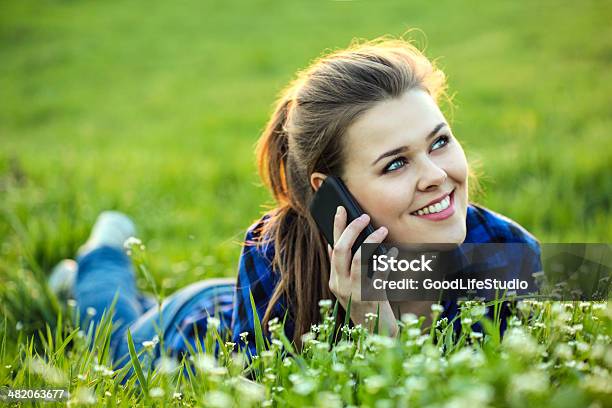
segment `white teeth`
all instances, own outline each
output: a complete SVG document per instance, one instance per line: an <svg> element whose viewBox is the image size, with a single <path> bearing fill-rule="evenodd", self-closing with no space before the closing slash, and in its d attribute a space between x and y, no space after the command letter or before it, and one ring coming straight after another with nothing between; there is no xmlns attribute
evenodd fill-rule
<svg viewBox="0 0 612 408"><path fill-rule="evenodd" d="M417 211L413 214L421 215L425 215L440 212L446 209L450 206L450 197L448 196L445 198L437 203L424 208Z"/></svg>

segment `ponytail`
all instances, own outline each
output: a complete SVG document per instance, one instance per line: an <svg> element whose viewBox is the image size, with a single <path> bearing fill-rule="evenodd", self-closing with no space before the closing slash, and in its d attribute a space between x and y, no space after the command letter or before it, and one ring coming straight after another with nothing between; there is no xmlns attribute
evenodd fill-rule
<svg viewBox="0 0 612 408"><path fill-rule="evenodd" d="M287 122L293 101L293 93L290 87L280 99L256 146L257 163L260 176L275 198L277 205L269 214L270 218L262 227L257 245L262 246L271 241L275 249L272 264L274 270L280 272L280 279L270 299L262 321L263 330L267 333L267 322L271 319L275 304L284 296L290 313L290 317L294 322L294 333L293 340L298 348L302 348L301 335L310 330L310 325L321 320L317 301L324 299L335 298L329 289L329 261L324 241L314 221L295 197L296 191L289 191L287 165L289 151L289 136L287 130ZM313 280L313 274L318 276Z"/></svg>

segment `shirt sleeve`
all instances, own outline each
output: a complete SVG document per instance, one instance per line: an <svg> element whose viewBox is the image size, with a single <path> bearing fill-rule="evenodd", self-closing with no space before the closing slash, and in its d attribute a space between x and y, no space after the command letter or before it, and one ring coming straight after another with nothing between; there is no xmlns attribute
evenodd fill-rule
<svg viewBox="0 0 612 408"><path fill-rule="evenodd" d="M258 315L260 321L262 321L272 295L279 279L278 273L272 268L272 259L273 255L269 249L256 247L251 241L256 238L253 227L247 231L239 262L238 272L231 327L232 331L232 341L239 345L242 349L247 348L248 359L257 354L255 342L254 312ZM282 312L284 303L282 299L275 305L273 316L282 321L284 314ZM257 310L253 310L250 299L251 292ZM247 344L242 340L246 338Z"/></svg>

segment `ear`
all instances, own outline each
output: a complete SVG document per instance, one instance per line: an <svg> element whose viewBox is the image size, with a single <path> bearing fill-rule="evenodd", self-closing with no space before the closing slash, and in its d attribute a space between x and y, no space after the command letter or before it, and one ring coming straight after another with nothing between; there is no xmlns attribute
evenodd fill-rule
<svg viewBox="0 0 612 408"><path fill-rule="evenodd" d="M311 174L310 179L310 183L312 187L316 192L326 178L328 176L324 174L319 172L315 172Z"/></svg>

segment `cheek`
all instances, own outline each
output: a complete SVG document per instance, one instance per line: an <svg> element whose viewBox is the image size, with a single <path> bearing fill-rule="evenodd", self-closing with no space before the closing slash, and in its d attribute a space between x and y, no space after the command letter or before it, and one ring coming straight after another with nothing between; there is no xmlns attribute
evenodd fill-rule
<svg viewBox="0 0 612 408"><path fill-rule="evenodd" d="M467 160L463 151L459 144L455 144L455 147L451 150L445 156L440 164L442 168L444 168L447 173L447 175L457 183L462 184L466 184L468 179L468 165Z"/></svg>
<svg viewBox="0 0 612 408"><path fill-rule="evenodd" d="M383 183L375 187L371 185L369 189L360 191L355 195L363 209L367 213L372 217L375 226L388 225L393 222L407 210L412 202L414 194L414 187L410 188L410 180L397 181L400 179Z"/></svg>

